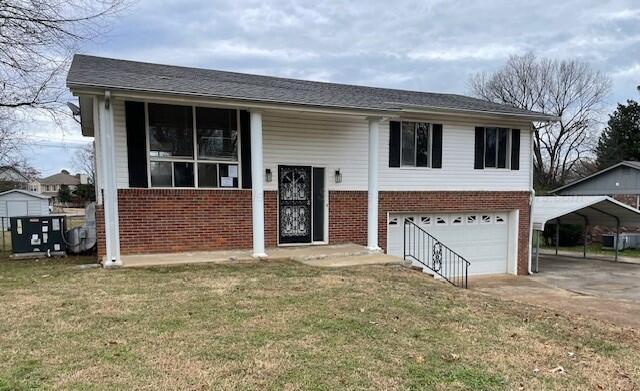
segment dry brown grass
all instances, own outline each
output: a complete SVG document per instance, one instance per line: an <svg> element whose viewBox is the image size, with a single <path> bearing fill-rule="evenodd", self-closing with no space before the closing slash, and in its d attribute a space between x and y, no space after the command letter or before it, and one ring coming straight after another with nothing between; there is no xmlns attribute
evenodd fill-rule
<svg viewBox="0 0 640 391"><path fill-rule="evenodd" d="M72 259L60 262L0 261L0 390L39 388L70 389L405 389L637 389L639 385L640 340L637 331L570 315L492 298L439 284L422 274L399 267L370 267L330 270L290 263L272 263L116 270L77 270ZM560 365L566 372L550 372Z"/></svg>

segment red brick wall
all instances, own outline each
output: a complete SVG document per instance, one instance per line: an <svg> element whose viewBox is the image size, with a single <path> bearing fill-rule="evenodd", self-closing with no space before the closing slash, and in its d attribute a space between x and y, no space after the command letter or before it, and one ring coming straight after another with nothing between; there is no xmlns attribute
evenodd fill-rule
<svg viewBox="0 0 640 391"><path fill-rule="evenodd" d="M118 193L121 254L216 250L246 248L252 248L252 227L251 190L200 190L170 189L119 189ZM265 241L267 246L276 246L276 223L277 219L276 192L265 192ZM97 208L98 232L98 256L104 255L104 229L102 208Z"/></svg>
<svg viewBox="0 0 640 391"><path fill-rule="evenodd" d="M476 211L493 210L512 210L519 209L518 274L527 274L529 245L528 241L529 231L529 193L525 192L379 192L379 245L385 248L387 240L386 232L387 212L413 212L417 211L434 212ZM329 222L330 230L330 243L336 243L353 242L366 245L367 229L367 191L332 191L329 196L330 202Z"/></svg>
<svg viewBox="0 0 640 391"><path fill-rule="evenodd" d="M120 189L118 193L120 224L121 254L233 249L252 247L251 190L124 189ZM415 211L436 212L499 210L520 210L518 274L526 274L528 261L529 197L528 192L380 192L379 205L379 245L386 247L386 221L388 212L411 212ZM366 245L367 237L367 191L329 191L329 242L333 244L351 242ZM275 246L277 242L277 192L268 190L265 194L265 241L267 246ZM103 208L97 207L96 212L98 235L98 254L103 256L104 246Z"/></svg>
<svg viewBox="0 0 640 391"><path fill-rule="evenodd" d="M100 258L105 255L105 238L104 215L104 211L102 205L96 205L96 211L95 209L96 217L96 233L97 245L96 243L98 257Z"/></svg>

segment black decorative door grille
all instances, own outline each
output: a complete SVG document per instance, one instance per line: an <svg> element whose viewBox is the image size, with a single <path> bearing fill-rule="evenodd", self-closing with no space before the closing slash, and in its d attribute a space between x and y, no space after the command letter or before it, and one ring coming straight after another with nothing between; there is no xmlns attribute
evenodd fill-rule
<svg viewBox="0 0 640 391"><path fill-rule="evenodd" d="M311 243L311 192L312 186L311 171L311 167L305 166L279 166L279 241L281 244L292 243Z"/></svg>

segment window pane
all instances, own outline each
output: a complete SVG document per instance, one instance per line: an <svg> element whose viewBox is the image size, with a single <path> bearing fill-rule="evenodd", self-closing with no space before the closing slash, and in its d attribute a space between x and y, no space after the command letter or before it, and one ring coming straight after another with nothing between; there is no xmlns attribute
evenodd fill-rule
<svg viewBox="0 0 640 391"><path fill-rule="evenodd" d="M496 167L496 147L497 141L496 128L486 128L485 151L485 167Z"/></svg>
<svg viewBox="0 0 640 391"><path fill-rule="evenodd" d="M154 162L150 162L151 184L152 187L172 187L172 162Z"/></svg>
<svg viewBox="0 0 640 391"><path fill-rule="evenodd" d="M200 187L213 188L218 187L218 181L217 164L198 163L198 186Z"/></svg>
<svg viewBox="0 0 640 391"><path fill-rule="evenodd" d="M507 129L503 128L498 128L498 155L497 168L506 168L507 144L508 136Z"/></svg>
<svg viewBox="0 0 640 391"><path fill-rule="evenodd" d="M192 108L189 106L182 106L158 104L150 104L148 106L150 155L167 157L172 156L193 157L193 131Z"/></svg>
<svg viewBox="0 0 640 391"><path fill-rule="evenodd" d="M174 162L174 183L175 187L194 187L194 167L193 163L183 162Z"/></svg>
<svg viewBox="0 0 640 391"><path fill-rule="evenodd" d="M196 110L196 121L198 144L198 157L204 159L227 160L237 161L238 152L237 137L237 114L236 110L226 109L204 108L198 107Z"/></svg>
<svg viewBox="0 0 640 391"><path fill-rule="evenodd" d="M238 166L236 165L223 164L219 164L219 181L220 187L238 187Z"/></svg>
<svg viewBox="0 0 640 391"><path fill-rule="evenodd" d="M416 165L422 167L429 167L429 124L425 123L417 123L416 127L417 137L417 142Z"/></svg>
<svg viewBox="0 0 640 391"><path fill-rule="evenodd" d="M402 122L402 146L401 161L402 165L411 166L415 166L415 122Z"/></svg>

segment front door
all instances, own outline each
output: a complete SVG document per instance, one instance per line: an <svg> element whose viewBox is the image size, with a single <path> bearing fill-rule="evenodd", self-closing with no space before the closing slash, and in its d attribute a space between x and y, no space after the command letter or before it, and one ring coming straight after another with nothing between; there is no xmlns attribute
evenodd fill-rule
<svg viewBox="0 0 640 391"><path fill-rule="evenodd" d="M279 190L279 244L302 243L310 243L312 236L312 214L311 203L312 185L311 166L279 166L278 186Z"/></svg>

